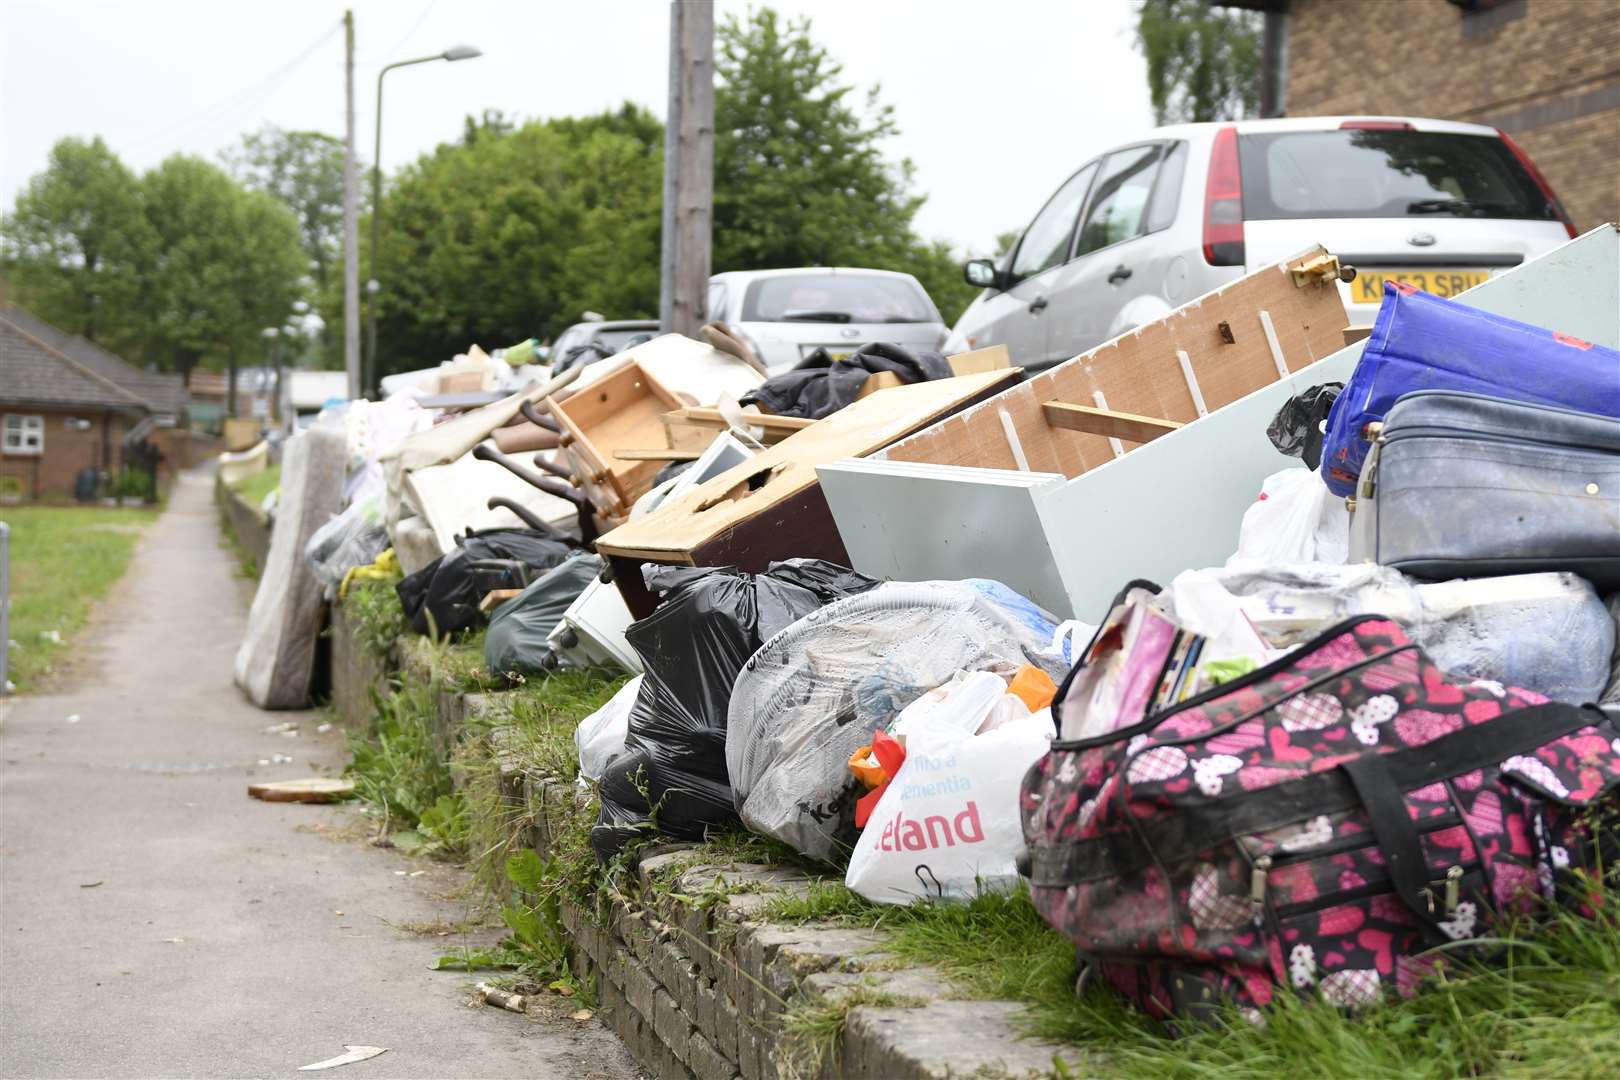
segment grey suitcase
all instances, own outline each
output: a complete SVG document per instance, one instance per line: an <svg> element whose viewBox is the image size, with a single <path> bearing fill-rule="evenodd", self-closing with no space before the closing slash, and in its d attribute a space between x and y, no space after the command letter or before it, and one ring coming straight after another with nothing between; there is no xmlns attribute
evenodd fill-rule
<svg viewBox="0 0 1620 1080"><path fill-rule="evenodd" d="M1595 583L1600 592L1620 586L1620 419L1465 392L1430 390L1404 394L1388 412L1362 470L1351 505L1350 561L1374 561L1419 578L1441 579L1558 570L1572 571Z"/></svg>

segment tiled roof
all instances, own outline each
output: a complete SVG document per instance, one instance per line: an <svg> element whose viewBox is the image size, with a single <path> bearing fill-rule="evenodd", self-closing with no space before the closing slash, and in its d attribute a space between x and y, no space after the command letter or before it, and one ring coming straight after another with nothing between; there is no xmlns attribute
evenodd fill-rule
<svg viewBox="0 0 1620 1080"><path fill-rule="evenodd" d="M153 412L178 417L187 405L185 381L178 375L146 371L136 367L84 337L63 331L19 307L0 307L0 320L4 320L88 370L109 379L150 406Z"/></svg>
<svg viewBox="0 0 1620 1080"><path fill-rule="evenodd" d="M0 405L20 405L113 408L144 412L152 411L145 401L103 376L81 365L5 318L0 317Z"/></svg>

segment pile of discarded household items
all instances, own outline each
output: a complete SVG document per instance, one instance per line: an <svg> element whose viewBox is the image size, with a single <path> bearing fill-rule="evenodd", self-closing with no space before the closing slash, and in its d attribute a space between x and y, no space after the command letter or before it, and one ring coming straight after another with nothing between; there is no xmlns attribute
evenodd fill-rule
<svg viewBox="0 0 1620 1080"><path fill-rule="evenodd" d="M1264 268L1029 379L998 349L949 358L869 349L852 364L824 359L772 384L735 357L672 335L430 427L400 420L386 402L288 445L281 516L238 677L261 704L290 704L293 638L317 623L321 589L390 547L406 575L397 588L414 629L444 634L486 621L489 669L542 674L559 666L618 666L638 676L577 731L582 777L601 802L593 844L603 860L653 833L686 840L738 826L782 840L877 902L958 898L1026 883L1037 907L1102 977L1155 1014L1193 1013L1219 999L1263 1007L1279 987L1312 988L1347 1006L1415 989L1440 944L1489 935L1499 919L1549 903L1574 903L1581 876L1620 858L1620 232L1608 225L1448 300L1390 285L1371 333L1349 329L1339 282L1354 272L1320 248ZM368 458L352 434L374 422L404 435Z"/></svg>

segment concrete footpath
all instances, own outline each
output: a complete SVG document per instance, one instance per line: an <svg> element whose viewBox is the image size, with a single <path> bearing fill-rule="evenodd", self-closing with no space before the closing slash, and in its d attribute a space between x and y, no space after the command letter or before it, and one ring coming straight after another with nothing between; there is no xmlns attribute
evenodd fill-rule
<svg viewBox="0 0 1620 1080"><path fill-rule="evenodd" d="M630 1077L639 1075L621 1043L596 1022L468 1008L470 977L426 969L434 957L465 940L406 931L406 924L457 923L470 913L464 873L365 844L364 821L353 809L262 803L245 795L250 779L338 773L348 758L340 732L317 735L318 713L261 713L231 685L231 663L245 624L248 596L219 540L209 472L193 470L178 482L167 510L142 538L129 571L71 649L79 655L50 694L0 701L0 1074L7 1077L296 1076L298 1067L342 1054L346 1043L388 1047L385 1055L332 1072L343 1080L390 1077ZM296 738L264 731L286 720L301 726Z"/></svg>

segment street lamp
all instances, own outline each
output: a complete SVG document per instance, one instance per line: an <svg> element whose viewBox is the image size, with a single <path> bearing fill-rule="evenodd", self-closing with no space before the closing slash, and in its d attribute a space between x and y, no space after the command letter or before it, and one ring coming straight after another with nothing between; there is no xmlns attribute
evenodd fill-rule
<svg viewBox="0 0 1620 1080"><path fill-rule="evenodd" d="M438 54L388 64L379 71L377 82L374 157L372 185L373 202L370 235L370 264L371 274L367 282L367 375L362 381L361 393L373 385L377 375L377 341L376 308L380 285L376 277L381 205L381 162L380 157L383 90L383 77L392 69L441 60L453 62L482 56L480 49L466 45L455 45Z"/></svg>
<svg viewBox="0 0 1620 1080"><path fill-rule="evenodd" d="M279 422L281 418L282 360L284 336L280 328L272 326L263 328L260 332L262 337L268 342L273 343L272 358L272 367L274 375L273 388L270 411L272 421Z"/></svg>

